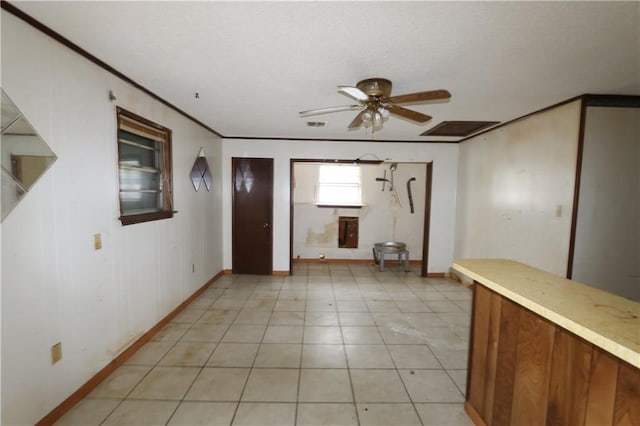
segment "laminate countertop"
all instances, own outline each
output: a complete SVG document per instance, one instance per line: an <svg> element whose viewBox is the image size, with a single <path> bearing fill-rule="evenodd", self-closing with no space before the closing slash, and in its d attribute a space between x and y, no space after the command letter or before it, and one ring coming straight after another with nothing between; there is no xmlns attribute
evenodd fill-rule
<svg viewBox="0 0 640 426"><path fill-rule="evenodd" d="M636 367L640 369L640 304L631 300L585 284L563 278L515 261L503 259L462 259L453 261L453 269L507 298L525 307L541 316Z"/></svg>

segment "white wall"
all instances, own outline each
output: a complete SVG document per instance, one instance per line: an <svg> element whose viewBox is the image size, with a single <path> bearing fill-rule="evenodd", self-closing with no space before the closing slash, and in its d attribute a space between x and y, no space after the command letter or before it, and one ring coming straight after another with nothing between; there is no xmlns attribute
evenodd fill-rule
<svg viewBox="0 0 640 426"><path fill-rule="evenodd" d="M586 115L582 165L573 270L573 279L640 301L640 167L640 108L623 108L588 107Z"/></svg>
<svg viewBox="0 0 640 426"><path fill-rule="evenodd" d="M2 87L59 158L2 224L2 424L33 424L55 407L128 346L222 269L221 142L214 135L136 89L123 82L3 11L2 16ZM115 108L116 104L173 130L173 168L174 206L179 211L175 218L123 227L119 219ZM213 192L194 191L188 175L201 146L215 175ZM50 361L50 347L60 340L63 348L63 359L53 366ZM102 233L103 250L93 251L93 234ZM118 100L112 104L108 98L109 89L113 91Z"/></svg>
<svg viewBox="0 0 640 426"><path fill-rule="evenodd" d="M383 142L333 142L224 139L223 144L223 203L225 207L223 212L224 230L224 267L230 270L232 265L231 250L231 157L261 157L274 159L274 222L273 226L274 240L273 267L274 271L288 271L290 255L289 251L290 217L290 159L354 159L369 153L375 154L378 158L401 162L433 162L432 201L429 257L429 272L447 272L453 258L453 244L455 220L457 164L458 148L457 144L426 144Z"/></svg>
<svg viewBox="0 0 640 426"><path fill-rule="evenodd" d="M455 245L455 258L510 258L562 276L566 275L573 203L580 116L580 100L526 118L471 139L460 144L458 170L458 196Z"/></svg>
<svg viewBox="0 0 640 426"><path fill-rule="evenodd" d="M296 163L294 167L294 241L293 252L294 258L318 259L321 253L328 259L373 259L372 250L374 243L384 241L400 241L406 243L412 259L422 259L422 254L426 181L426 163L396 163L398 168L394 172L394 191L389 191L391 184L385 183L383 192L383 182L378 182L375 178L382 178L386 174L387 179L391 178L390 163L361 165L361 187L363 207L359 209L346 209L320 208L314 205L319 163ZM359 218L359 235L358 248L338 248L338 222L340 216L353 216ZM410 210L407 189L407 180L412 177L417 178L411 184L414 207L414 214Z"/></svg>

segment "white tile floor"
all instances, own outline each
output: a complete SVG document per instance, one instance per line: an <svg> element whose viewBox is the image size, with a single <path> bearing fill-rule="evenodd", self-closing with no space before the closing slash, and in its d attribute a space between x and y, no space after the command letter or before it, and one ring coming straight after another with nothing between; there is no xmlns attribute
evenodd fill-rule
<svg viewBox="0 0 640 426"><path fill-rule="evenodd" d="M408 273L388 268L382 274L372 265L322 264L296 264L292 277L231 275L222 277L57 423L61 425L151 425L472 425L463 410L470 314L471 291L453 280L420 278L416 270Z"/></svg>

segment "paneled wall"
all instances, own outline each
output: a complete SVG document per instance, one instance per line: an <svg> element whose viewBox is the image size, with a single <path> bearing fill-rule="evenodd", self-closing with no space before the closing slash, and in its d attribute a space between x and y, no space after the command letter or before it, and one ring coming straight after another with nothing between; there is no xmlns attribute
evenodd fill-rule
<svg viewBox="0 0 640 426"><path fill-rule="evenodd" d="M44 416L222 269L221 142L215 135L103 70L2 10L1 20L2 87L58 156L57 161L2 223L2 424L33 424ZM173 130L173 177L175 218L123 227L119 222L118 179L115 109L117 105ZM188 174L202 146L214 175L212 191L194 191ZM52 366L50 350L58 342L62 342L62 360ZM93 247L94 234L102 234L103 249L96 251ZM109 100L110 89L117 96L115 103Z"/></svg>
<svg viewBox="0 0 640 426"><path fill-rule="evenodd" d="M509 258L564 276L567 269L574 195L581 104L579 100L523 119L471 139L460 144L459 152L455 246L455 258Z"/></svg>
<svg viewBox="0 0 640 426"><path fill-rule="evenodd" d="M640 108L587 107L586 112L580 187L572 279L605 289L640 302L640 166Z"/></svg>

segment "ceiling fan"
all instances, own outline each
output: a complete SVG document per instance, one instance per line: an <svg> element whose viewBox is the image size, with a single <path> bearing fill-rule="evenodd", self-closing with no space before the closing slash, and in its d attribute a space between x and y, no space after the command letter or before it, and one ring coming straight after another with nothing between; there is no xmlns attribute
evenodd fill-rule
<svg viewBox="0 0 640 426"><path fill-rule="evenodd" d="M430 120L431 116L399 106L398 104L415 103L435 100L448 99L452 95L446 90L436 90L412 93L401 95L391 96L392 81L382 78L370 78L358 82L355 87L342 85L337 87L339 92L358 101L358 104L316 109L298 112L301 117L320 114L351 110L360 110L358 114L348 127L350 129L355 129L364 124L366 128L371 125L374 131L382 128L382 123L389 118L390 114L396 115L420 123L424 123Z"/></svg>

